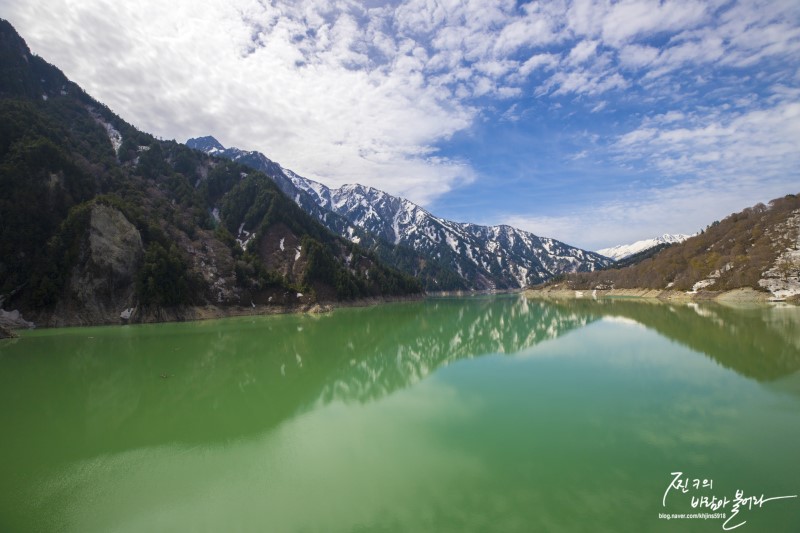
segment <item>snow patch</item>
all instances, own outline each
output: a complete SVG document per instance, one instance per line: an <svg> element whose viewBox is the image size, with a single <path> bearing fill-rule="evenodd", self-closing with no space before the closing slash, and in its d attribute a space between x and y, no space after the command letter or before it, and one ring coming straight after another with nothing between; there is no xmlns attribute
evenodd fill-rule
<svg viewBox="0 0 800 533"><path fill-rule="evenodd" d="M402 213L399 211L394 214L392 226L394 234L394 244L396 245L400 243L402 237L400 229L400 217Z"/></svg>
<svg viewBox="0 0 800 533"><path fill-rule="evenodd" d="M239 227L237 234L236 242L238 243L242 250L245 250L250 241L255 237L255 233L251 233L244 229L244 222L242 222Z"/></svg>
<svg viewBox="0 0 800 533"><path fill-rule="evenodd" d="M89 107L89 111L96 122L104 128L116 155L118 153L122 143L122 134L101 116L93 108Z"/></svg>
<svg viewBox="0 0 800 533"><path fill-rule="evenodd" d="M445 234L445 238L447 245L455 252L459 251L458 250L458 244L459 242L457 238L453 236L450 232L446 232Z"/></svg>

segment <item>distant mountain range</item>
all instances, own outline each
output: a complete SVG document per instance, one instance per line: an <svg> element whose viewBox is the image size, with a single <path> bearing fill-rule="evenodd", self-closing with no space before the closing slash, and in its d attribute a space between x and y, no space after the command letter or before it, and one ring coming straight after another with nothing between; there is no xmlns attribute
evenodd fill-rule
<svg viewBox="0 0 800 533"><path fill-rule="evenodd" d="M663 244L673 244L682 242L691 237L693 235L677 234L665 234L655 238L642 240L629 244L615 246L598 250L597 253L613 259L617 261L624 259L636 254Z"/></svg>
<svg viewBox="0 0 800 533"><path fill-rule="evenodd" d="M347 185L334 189L285 169L259 152L224 147L212 136L188 139L186 145L211 155L232 160L265 173L301 208L338 235L371 248L392 245L411 251L418 259L410 264L393 263L390 254L380 251L376 254L390 264L416 276L427 290L465 288L482 290L519 288L543 282L561 273L594 271L612 265L612 261L598 253L582 250L551 238L543 237L505 225L489 226L455 222L437 217L410 201L364 185ZM440 266L436 272L422 272L420 264L434 264ZM435 275L444 275L450 273L446 282Z"/></svg>

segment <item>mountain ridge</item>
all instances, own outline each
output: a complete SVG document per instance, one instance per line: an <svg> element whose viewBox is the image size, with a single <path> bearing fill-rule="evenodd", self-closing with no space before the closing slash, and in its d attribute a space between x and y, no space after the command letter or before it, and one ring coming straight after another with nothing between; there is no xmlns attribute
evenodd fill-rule
<svg viewBox="0 0 800 533"><path fill-rule="evenodd" d="M599 254L570 246L555 239L541 237L507 225L487 226L449 221L436 216L417 204L366 185L347 184L335 189L303 177L271 160L259 152L229 148L219 149L220 143L212 136L188 139L187 146L205 151L210 155L231 159L265 172L296 203L336 233L355 242L361 242L360 231L387 243L409 248L455 273L472 289L485 290L522 288L539 283L566 272L592 271L609 266L613 262ZM426 290L436 286L428 283ZM341 218L329 218L331 213Z"/></svg>
<svg viewBox="0 0 800 533"><path fill-rule="evenodd" d="M654 238L641 240L628 244L623 244L597 250L597 253L618 261L625 259L633 255L663 244L673 244L682 242L694 235L682 234L670 234L666 233Z"/></svg>
<svg viewBox="0 0 800 533"><path fill-rule="evenodd" d="M760 203L714 222L698 234L680 243L667 246L651 256L629 266L588 273L570 274L543 287L548 290L558 287L571 291L592 290L597 296L608 290L651 290L657 293L674 294L684 293L684 297L700 297L745 288L777 300L800 298L800 194L789 194L783 197L774 199L767 204Z"/></svg>

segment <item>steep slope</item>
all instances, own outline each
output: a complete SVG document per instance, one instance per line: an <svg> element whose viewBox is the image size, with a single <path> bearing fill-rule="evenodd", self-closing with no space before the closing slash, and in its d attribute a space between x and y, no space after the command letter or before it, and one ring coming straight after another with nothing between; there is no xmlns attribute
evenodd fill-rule
<svg viewBox="0 0 800 533"><path fill-rule="evenodd" d="M132 127L69 81L58 69L32 54L8 21L0 20L0 200L0 300L6 308L15 307L44 324L70 324L189 317L188 306L309 305L317 301L419 293L419 283L382 264L378 258L351 241L336 236L295 205L263 174L233 162L217 160L173 141L160 141Z"/></svg>
<svg viewBox="0 0 800 533"><path fill-rule="evenodd" d="M417 279L426 291L443 291L464 290L468 288L467 282L453 270L444 265L442 261L430 257L404 245L393 244L356 226L343 216L333 211L317 201L319 194L310 194L306 189L313 190L316 185L324 195L323 185L299 177L289 170L285 169L262 154L254 151L244 151L234 148L225 148L212 136L187 140L187 146L213 156L231 160L261 172L271 177L280 190L312 217L336 234L346 238L375 254L380 260ZM302 183L304 187L296 186L295 179Z"/></svg>
<svg viewBox="0 0 800 533"><path fill-rule="evenodd" d="M665 234L655 238L642 240L629 244L615 246L598 250L597 253L613 259L617 261L627 258L633 255L663 244L673 244L682 242L691 237L691 235L679 234Z"/></svg>
<svg viewBox="0 0 800 533"><path fill-rule="evenodd" d="M187 140L187 145L210 154L231 159L265 172L301 207L336 233L356 242L363 242L364 234L380 241L413 250L427 259L457 273L467 286L474 289L501 289L518 288L542 282L556 275L568 272L591 271L610 265L612 261L596 253L581 250L552 239L542 237L507 226L486 226L448 221L435 216L414 203L373 188L360 185L348 185L335 189L302 177L270 160L259 152L247 152L234 148L224 148L212 136Z"/></svg>
<svg viewBox="0 0 800 533"><path fill-rule="evenodd" d="M744 287L771 292L774 297L785 298L800 294L800 196L792 194L770 201L769 205L759 204L715 222L699 234L681 243L667 247L652 257L625 268L578 274L567 277L566 281L571 288L580 289L636 288L667 289L693 292L730 290Z"/></svg>

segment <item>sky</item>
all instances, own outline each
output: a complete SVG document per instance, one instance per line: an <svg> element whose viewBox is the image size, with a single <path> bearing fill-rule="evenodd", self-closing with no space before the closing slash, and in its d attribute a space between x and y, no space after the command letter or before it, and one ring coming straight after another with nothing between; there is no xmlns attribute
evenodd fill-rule
<svg viewBox="0 0 800 533"><path fill-rule="evenodd" d="M528 2L505 0L293 0L188 0L123 2L107 0L0 0L0 16L11 22L33 50L130 123L161 138L181 141L212 134L225 146L258 151L299 174L334 187L349 183L365 184L407 198L450 220L487 224L507 224L591 250L669 233L694 233L730 213L800 190L800 3L795 0L588 0Z"/></svg>

